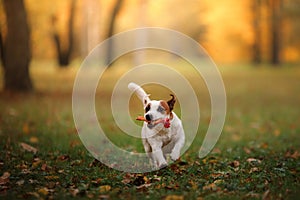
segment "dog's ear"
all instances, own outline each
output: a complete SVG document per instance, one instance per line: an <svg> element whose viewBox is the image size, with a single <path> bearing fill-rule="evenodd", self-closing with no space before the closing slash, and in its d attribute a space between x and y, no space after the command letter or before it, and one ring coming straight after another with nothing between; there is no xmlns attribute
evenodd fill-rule
<svg viewBox="0 0 300 200"><path fill-rule="evenodd" d="M170 113L173 109L174 105L176 101L176 99L174 95L172 94L169 95L173 98L168 101L167 100L168 107L169 105Z"/></svg>

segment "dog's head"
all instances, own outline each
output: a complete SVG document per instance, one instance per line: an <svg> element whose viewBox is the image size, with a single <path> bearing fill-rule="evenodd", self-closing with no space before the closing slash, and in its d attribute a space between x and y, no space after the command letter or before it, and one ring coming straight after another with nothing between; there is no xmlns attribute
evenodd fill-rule
<svg viewBox="0 0 300 200"><path fill-rule="evenodd" d="M176 100L175 96L171 94L171 98L172 97L169 101L161 100L160 101L154 100L145 100L144 102L144 106L145 112L144 116L148 124L148 127L154 124L155 121L167 118L171 119L173 118L172 111L174 107Z"/></svg>

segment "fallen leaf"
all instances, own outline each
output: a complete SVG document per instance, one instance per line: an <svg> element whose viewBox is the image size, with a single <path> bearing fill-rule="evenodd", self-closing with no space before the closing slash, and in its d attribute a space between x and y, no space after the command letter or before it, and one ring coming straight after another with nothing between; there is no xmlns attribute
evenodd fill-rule
<svg viewBox="0 0 300 200"><path fill-rule="evenodd" d="M221 150L218 148L214 148L212 151L212 153L219 154L221 153Z"/></svg>
<svg viewBox="0 0 300 200"><path fill-rule="evenodd" d="M273 133L277 138L281 133L280 129L275 129Z"/></svg>
<svg viewBox="0 0 300 200"><path fill-rule="evenodd" d="M45 176L45 179L50 180L54 180L59 179L59 176L55 176L54 175L50 176Z"/></svg>
<svg viewBox="0 0 300 200"><path fill-rule="evenodd" d="M219 189L215 183L213 183L203 186L203 188L201 189L206 190L215 191L219 190Z"/></svg>
<svg viewBox="0 0 300 200"><path fill-rule="evenodd" d="M35 158L33 164L32 162L32 167L35 168L36 168L40 165L42 161L38 158Z"/></svg>
<svg viewBox="0 0 300 200"><path fill-rule="evenodd" d="M262 143L260 146L261 148L266 149L268 148L268 144L266 143Z"/></svg>
<svg viewBox="0 0 300 200"><path fill-rule="evenodd" d="M197 190L198 189L198 185L192 180L190 180L189 183L191 186L193 190Z"/></svg>
<svg viewBox="0 0 300 200"><path fill-rule="evenodd" d="M47 167L47 164L43 163L45 164L42 164L41 169L42 171L46 171Z"/></svg>
<svg viewBox="0 0 300 200"><path fill-rule="evenodd" d="M48 188L44 188L46 187L40 189L39 188L38 193L45 195L43 196L47 196L49 193L49 192Z"/></svg>
<svg viewBox="0 0 300 200"><path fill-rule="evenodd" d="M98 199L109 199L109 195L100 195L99 194Z"/></svg>
<svg viewBox="0 0 300 200"><path fill-rule="evenodd" d="M262 200L266 200L269 199L270 190L269 189L265 191L262 197Z"/></svg>
<svg viewBox="0 0 300 200"><path fill-rule="evenodd" d="M25 181L24 180L20 180L15 183L19 186L23 185Z"/></svg>
<svg viewBox="0 0 300 200"><path fill-rule="evenodd" d="M110 191L111 190L111 186L109 185L103 185L99 187L99 191L100 193L104 193Z"/></svg>
<svg viewBox="0 0 300 200"><path fill-rule="evenodd" d="M258 169L260 168L254 167L250 169L250 173L257 172L260 170Z"/></svg>
<svg viewBox="0 0 300 200"><path fill-rule="evenodd" d="M136 189L141 190L145 189L151 186L151 183L147 183L136 187Z"/></svg>
<svg viewBox="0 0 300 200"><path fill-rule="evenodd" d="M236 168L240 166L240 162L236 160L235 160L229 164L231 165L229 166Z"/></svg>
<svg viewBox="0 0 300 200"><path fill-rule="evenodd" d="M39 142L39 139L36 137L30 137L29 141L30 143L34 143L35 144Z"/></svg>
<svg viewBox="0 0 300 200"><path fill-rule="evenodd" d="M170 195L166 196L165 200L184 200L184 196L182 195Z"/></svg>
<svg viewBox="0 0 300 200"><path fill-rule="evenodd" d="M93 185L98 185L103 181L101 180L103 179L99 178L95 180L92 180L91 183L95 184Z"/></svg>
<svg viewBox="0 0 300 200"><path fill-rule="evenodd" d="M248 158L246 161L251 164L255 163L260 164L261 162L261 160L253 158Z"/></svg>
<svg viewBox="0 0 300 200"><path fill-rule="evenodd" d="M70 192L73 197L74 197L79 193L79 189L75 188L77 189L71 189Z"/></svg>
<svg viewBox="0 0 300 200"><path fill-rule="evenodd" d="M292 154L290 151L287 151L285 155L286 158L290 158L297 159L300 157L300 153L298 151L294 151Z"/></svg>
<svg viewBox="0 0 300 200"><path fill-rule="evenodd" d="M62 155L58 157L58 160L63 161L67 160L71 157L68 155Z"/></svg>
<svg viewBox="0 0 300 200"><path fill-rule="evenodd" d="M36 192L28 192L27 195L33 196L37 198L38 199L40 199L40 195Z"/></svg>
<svg viewBox="0 0 300 200"><path fill-rule="evenodd" d="M29 152L31 152L35 154L36 154L38 150L35 148L25 143L21 142L20 145L23 149Z"/></svg>
<svg viewBox="0 0 300 200"><path fill-rule="evenodd" d="M251 152L251 150L249 148L245 147L242 149L244 150L246 154L250 154Z"/></svg>
<svg viewBox="0 0 300 200"><path fill-rule="evenodd" d="M8 172L4 172L2 176L0 178L0 185L4 185L9 182L10 173Z"/></svg>
<svg viewBox="0 0 300 200"><path fill-rule="evenodd" d="M30 133L29 124L28 123L24 123L22 128L23 132L23 133L28 134Z"/></svg>

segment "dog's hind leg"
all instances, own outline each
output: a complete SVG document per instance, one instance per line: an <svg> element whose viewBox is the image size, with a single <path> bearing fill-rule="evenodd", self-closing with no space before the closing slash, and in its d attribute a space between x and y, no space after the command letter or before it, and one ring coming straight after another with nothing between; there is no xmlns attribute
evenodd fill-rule
<svg viewBox="0 0 300 200"><path fill-rule="evenodd" d="M180 152L182 148L184 145L185 140L184 133L179 135L181 135L181 136L176 142L172 151L170 155L171 159L174 161L178 160L180 156ZM182 130L181 130L182 132L184 131Z"/></svg>

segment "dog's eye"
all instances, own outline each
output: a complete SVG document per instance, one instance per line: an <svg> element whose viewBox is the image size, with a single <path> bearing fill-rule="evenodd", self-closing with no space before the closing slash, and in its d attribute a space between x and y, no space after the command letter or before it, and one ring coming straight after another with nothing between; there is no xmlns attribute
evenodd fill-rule
<svg viewBox="0 0 300 200"><path fill-rule="evenodd" d="M157 110L158 112L163 113L165 112L165 109L161 106L159 106Z"/></svg>
<svg viewBox="0 0 300 200"><path fill-rule="evenodd" d="M147 113L150 109L150 104L148 104L145 109L145 113Z"/></svg>

